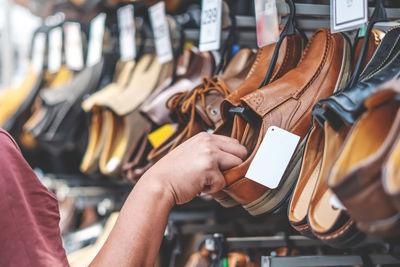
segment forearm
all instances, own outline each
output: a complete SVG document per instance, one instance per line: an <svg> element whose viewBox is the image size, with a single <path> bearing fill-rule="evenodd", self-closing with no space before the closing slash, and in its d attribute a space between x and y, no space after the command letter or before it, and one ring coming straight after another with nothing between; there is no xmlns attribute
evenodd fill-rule
<svg viewBox="0 0 400 267"><path fill-rule="evenodd" d="M160 182L160 177L150 177L151 174L145 174L140 180L130 194L125 203L121 211L115 226L105 244L90 266L153 266L161 243L170 211L175 203L174 199L169 190L165 190L164 185Z"/></svg>

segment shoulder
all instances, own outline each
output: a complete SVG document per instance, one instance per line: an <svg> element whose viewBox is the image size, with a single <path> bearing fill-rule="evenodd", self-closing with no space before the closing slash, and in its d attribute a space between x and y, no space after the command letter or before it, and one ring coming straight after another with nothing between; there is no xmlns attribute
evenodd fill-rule
<svg viewBox="0 0 400 267"><path fill-rule="evenodd" d="M0 149L3 148L11 148L16 149L19 151L20 151L19 147L16 142L9 133L4 130L5 129L0 128Z"/></svg>

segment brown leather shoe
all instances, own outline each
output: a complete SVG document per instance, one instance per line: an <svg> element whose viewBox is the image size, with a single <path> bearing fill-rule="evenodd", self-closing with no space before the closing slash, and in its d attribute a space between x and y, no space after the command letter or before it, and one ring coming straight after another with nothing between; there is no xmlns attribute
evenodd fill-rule
<svg viewBox="0 0 400 267"><path fill-rule="evenodd" d="M400 103L395 97L400 91L400 85L399 81L392 81L382 86L377 93L372 95L366 100L365 104L367 111L353 127L346 140L337 160L332 169L328 179L328 185L335 193L346 208L346 212L356 221L359 229L372 235L383 236L392 236L400 233L400 217L397 210L392 204L390 199L384 191L381 180L382 176L382 165L388 153L393 146L398 137L400 130ZM374 212L371 212L371 207L374 207Z"/></svg>
<svg viewBox="0 0 400 267"><path fill-rule="evenodd" d="M153 122L158 125L162 125L166 123L170 122L168 109L165 104L169 98L173 95L177 93L183 92L191 89L202 83L203 76L211 76L215 69L215 62L214 58L212 54L208 52L203 52L196 55L191 60L189 68L184 76L177 80L173 85L168 87L150 102L146 102L145 104L141 106L141 112L145 114Z"/></svg>
<svg viewBox="0 0 400 267"><path fill-rule="evenodd" d="M276 44L272 44L258 49L256 58L244 82L226 98L224 100L221 104L221 110L222 124L215 130L214 134L220 134L229 136L232 129L233 118L229 111L231 107L240 106L240 99L250 93L258 89L265 77L276 46ZM296 35L285 38L279 50L279 54L271 80L273 81L279 78L297 65L301 55L302 43L301 37L297 34Z"/></svg>
<svg viewBox="0 0 400 267"><path fill-rule="evenodd" d="M213 133L217 134L224 135L239 139L242 137L237 134L244 131L243 129L245 122L238 116L232 116L229 112L229 108L240 106L240 98L258 89L265 77L276 46L276 44L271 44L271 45L263 47L258 50L256 58L245 81L235 90L225 98L221 104L221 116L222 122ZM279 50L279 54L271 80L273 81L279 78L297 65L301 55L302 45L302 41L299 35L298 34L285 38ZM223 192L224 191L220 191L211 195L212 197L225 207L232 207L240 204Z"/></svg>
<svg viewBox="0 0 400 267"><path fill-rule="evenodd" d="M337 88L341 87L344 74L343 70L348 68L350 64L350 59L344 56L349 47L345 39L339 34L332 34L326 29L319 29L312 36L297 67L290 71L281 78L262 88L242 98L242 106L253 112L254 122L246 124L244 132L239 135L243 137L239 140L250 152L249 157L240 165L224 172L227 185L224 190L228 195L241 204L251 215L258 215L274 211L285 201L298 175L300 160L304 146L304 138L311 127L310 120L312 107L319 99L329 96ZM260 145L267 130L271 126L277 126L293 133L301 137L301 143L277 189L272 190L246 178L245 175Z"/></svg>
<svg viewBox="0 0 400 267"><path fill-rule="evenodd" d="M220 104L227 95L244 81L247 76L254 61L255 55L248 49L243 49L231 60L222 77L216 76L212 79L204 77L202 84L192 90L181 93L175 94L168 102L170 113L181 118L178 129L175 133L159 146L151 151L148 157L150 162L155 162L177 146L191 137L200 132L215 129L220 124L221 120L219 109Z"/></svg>
<svg viewBox="0 0 400 267"><path fill-rule="evenodd" d="M183 53L178 57L176 71L175 75L176 75L175 79L176 81L184 77L189 70L190 65L193 61L195 57L198 57L196 50L192 49L185 49ZM159 95L170 87L172 82L172 75L170 79L166 80L165 83L159 85L151 94L142 104L140 108L141 111L147 118L152 119L152 115L145 113L149 110L149 106ZM164 105L165 107L165 103L161 103Z"/></svg>
<svg viewBox="0 0 400 267"><path fill-rule="evenodd" d="M168 102L171 113L180 114L179 125L177 131L172 135L158 147L154 149L149 153L148 158L149 162L156 162L177 146L191 137L199 133L216 127L220 121L218 109L220 103L230 92L226 84L218 76L212 79L205 77L203 84L190 91L174 95Z"/></svg>

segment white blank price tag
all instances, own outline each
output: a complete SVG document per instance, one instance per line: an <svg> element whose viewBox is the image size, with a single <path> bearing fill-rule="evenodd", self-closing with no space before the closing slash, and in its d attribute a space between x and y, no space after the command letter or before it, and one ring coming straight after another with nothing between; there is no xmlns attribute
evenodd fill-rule
<svg viewBox="0 0 400 267"><path fill-rule="evenodd" d="M246 177L269 188L274 189L278 186L289 163L297 147L300 137L275 126L269 127L265 136L246 174Z"/></svg>
<svg viewBox="0 0 400 267"><path fill-rule="evenodd" d="M49 32L49 43L48 64L48 71L51 73L56 73L60 68L62 64L62 28L60 27L56 27Z"/></svg>
<svg viewBox="0 0 400 267"><path fill-rule="evenodd" d="M101 13L94 18L93 19L90 24L90 30L88 48L87 61L86 65L90 67L95 65L101 61L102 55L103 42L105 27L106 15L105 13Z"/></svg>
<svg viewBox="0 0 400 267"><path fill-rule="evenodd" d="M83 57L83 49L81 33L81 27L79 23L75 22L65 22L64 25L65 42L64 46L65 50L65 57L66 65L70 70L77 71L82 70L84 66Z"/></svg>
<svg viewBox="0 0 400 267"><path fill-rule="evenodd" d="M173 58L173 54L170 36L168 25L168 23L165 12L165 3L162 1L150 7L149 10L150 16L155 42L157 57L160 64L162 64L171 61Z"/></svg>
<svg viewBox="0 0 400 267"><path fill-rule="evenodd" d="M136 48L135 37L136 31L135 33L134 14L134 9L133 5L128 5L118 9L117 13L118 19L119 33L119 41L121 57L122 60L125 61L133 60L136 56Z"/></svg>
<svg viewBox="0 0 400 267"><path fill-rule="evenodd" d="M44 63L44 56L46 44L46 34L42 32L38 33L37 33L35 37L33 42L32 57L32 65L35 72L40 73L42 72Z"/></svg>
<svg viewBox="0 0 400 267"><path fill-rule="evenodd" d="M220 50L221 34L222 7L222 0L202 0L202 9L201 20L200 33L199 48L201 52L216 50Z"/></svg>
<svg viewBox="0 0 400 267"><path fill-rule="evenodd" d="M368 0L331 0L331 29L332 33L346 31L355 29L360 28L366 24L368 20Z"/></svg>

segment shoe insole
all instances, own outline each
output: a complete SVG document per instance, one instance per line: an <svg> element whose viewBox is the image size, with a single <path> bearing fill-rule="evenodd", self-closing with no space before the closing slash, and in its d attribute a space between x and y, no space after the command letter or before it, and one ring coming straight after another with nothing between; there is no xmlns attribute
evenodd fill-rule
<svg viewBox="0 0 400 267"><path fill-rule="evenodd" d="M308 210L313 192L317 181L320 174L322 163L322 158L319 158L316 163L316 166L310 170L312 174L306 174L307 180L304 185L302 185L300 190L301 192L298 197L293 207L293 215L295 220L300 221L304 219L307 215Z"/></svg>
<svg viewBox="0 0 400 267"><path fill-rule="evenodd" d="M314 127L310 133L305 149L302 162L301 170L290 204L288 216L291 221L296 222L302 221L306 218L312 195L320 174L322 163L322 158L324 147L324 142L323 129L320 127L314 124Z"/></svg>
<svg viewBox="0 0 400 267"><path fill-rule="evenodd" d="M348 127L344 126L337 132L331 128L327 122L324 124L324 132L325 136L324 145L325 143L324 149L320 174L314 191L312 196L308 213L308 217L310 225L316 232L324 232L328 231L332 228L339 217L342 211L331 206L330 201L333 194L331 190L327 186L327 176L336 159L336 157L340 150L343 144L348 131Z"/></svg>
<svg viewBox="0 0 400 267"><path fill-rule="evenodd" d="M381 106L365 114L354 127L355 127L345 144L332 172L332 176L329 184L335 184L342 180L348 172L359 164L365 161L369 157L377 152L377 151L382 145L386 139L393 123L398 109L398 105L393 103Z"/></svg>

